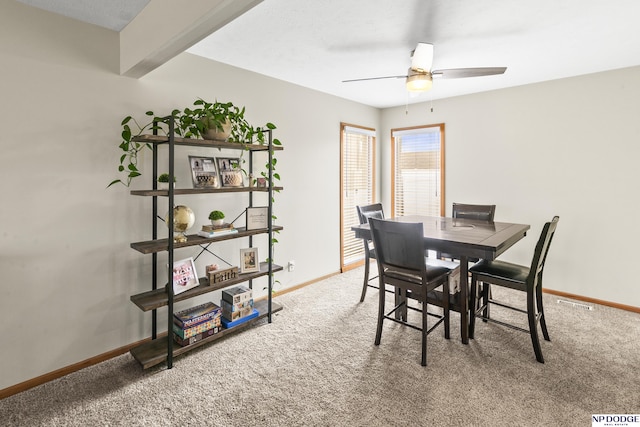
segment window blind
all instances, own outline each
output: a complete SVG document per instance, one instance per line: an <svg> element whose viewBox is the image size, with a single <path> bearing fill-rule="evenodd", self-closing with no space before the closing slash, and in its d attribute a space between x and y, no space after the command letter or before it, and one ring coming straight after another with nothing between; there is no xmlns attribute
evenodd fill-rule
<svg viewBox="0 0 640 427"><path fill-rule="evenodd" d="M374 166L375 130L343 124L341 135L341 196L341 244L342 248L341 259L341 268L365 259L362 239L356 239L351 227L360 224L355 206L373 204L374 186Z"/></svg>
<svg viewBox="0 0 640 427"><path fill-rule="evenodd" d="M394 155L393 170L394 183L393 188L393 216L419 215L440 216L444 214L444 198L442 194L444 190L444 158L443 154L444 142L444 124L404 129L392 130L393 151Z"/></svg>

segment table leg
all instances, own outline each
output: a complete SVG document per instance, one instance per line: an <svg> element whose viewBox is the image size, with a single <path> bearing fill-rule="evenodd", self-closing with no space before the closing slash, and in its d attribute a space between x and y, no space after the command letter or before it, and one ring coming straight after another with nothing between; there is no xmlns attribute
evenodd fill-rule
<svg viewBox="0 0 640 427"><path fill-rule="evenodd" d="M468 300L469 298L468 269L468 256L460 256L459 260L460 262L460 323L461 339L463 344L468 344L469 340L469 304Z"/></svg>

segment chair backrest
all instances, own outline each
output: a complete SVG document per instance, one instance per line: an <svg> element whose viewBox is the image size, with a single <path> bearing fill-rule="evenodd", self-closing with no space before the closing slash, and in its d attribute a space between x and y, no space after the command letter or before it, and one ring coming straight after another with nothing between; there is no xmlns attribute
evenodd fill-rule
<svg viewBox="0 0 640 427"><path fill-rule="evenodd" d="M489 222L493 222L495 213L496 205L479 205L471 204L453 203L452 218L471 219Z"/></svg>
<svg viewBox="0 0 640 427"><path fill-rule="evenodd" d="M542 232L536 245L528 279L528 286L532 286L535 288L541 280L551 242L556 230L557 224L559 220L559 216L554 216L553 220L544 224Z"/></svg>
<svg viewBox="0 0 640 427"><path fill-rule="evenodd" d="M390 267L399 268L412 271L421 276L426 270L424 258L423 233L423 223L396 222L371 217L369 222L372 238L377 255L378 265L381 273L385 268Z"/></svg>
<svg viewBox="0 0 640 427"><path fill-rule="evenodd" d="M384 215L383 208L381 203L377 203L369 205L357 206L356 207L360 223L361 224L368 224L368 218L373 217L379 219L384 219Z"/></svg>

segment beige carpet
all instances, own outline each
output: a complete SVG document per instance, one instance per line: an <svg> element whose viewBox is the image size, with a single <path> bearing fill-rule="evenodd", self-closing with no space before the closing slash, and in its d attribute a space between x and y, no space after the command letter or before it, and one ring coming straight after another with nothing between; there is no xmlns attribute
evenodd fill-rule
<svg viewBox="0 0 640 427"><path fill-rule="evenodd" d="M248 426L590 426L592 413L640 414L640 315L599 306L592 311L557 303L558 297L545 295L546 312L552 342L542 342L545 364L536 363L528 335L495 325L478 322L475 340L465 347L459 340L459 316L452 314L452 340L444 340L441 328L428 337L428 367L420 367L419 331L386 322L380 347L373 346L377 308L377 291L369 290L365 303L359 303L362 269L358 269L277 298L285 307L270 324L263 324L177 358L171 371L160 367L145 371L127 354L0 401L0 424L4 426ZM494 296L503 296L505 291L495 290Z"/></svg>

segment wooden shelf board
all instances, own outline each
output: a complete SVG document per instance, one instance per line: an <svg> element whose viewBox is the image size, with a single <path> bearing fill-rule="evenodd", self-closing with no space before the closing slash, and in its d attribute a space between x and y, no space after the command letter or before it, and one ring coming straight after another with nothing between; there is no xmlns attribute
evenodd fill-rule
<svg viewBox="0 0 640 427"><path fill-rule="evenodd" d="M180 248L200 245L204 245L215 242L268 233L268 229L246 230L243 226L237 229L239 233L228 234L224 234L220 236L212 238L207 238L196 235L198 234L187 235L187 242L174 242L174 250ZM151 240L131 243L130 247L144 254L148 254L166 251L168 250L168 239L159 239L155 240ZM273 231L279 231L283 230L283 226L273 226Z"/></svg>
<svg viewBox="0 0 640 427"><path fill-rule="evenodd" d="M208 293L256 278L268 275L268 263L262 262L260 265L260 271L251 273L238 274L237 278L220 283L210 285L207 278L199 278L201 285L174 296L174 302L188 299L200 295ZM164 287L158 289L130 296L131 301L144 311L148 311L168 305L168 295ZM274 264L272 268L272 272L282 271L284 267Z"/></svg>
<svg viewBox="0 0 640 427"><path fill-rule="evenodd" d="M210 194L211 193L227 193L250 192L269 192L269 187L257 187L228 187L204 189L198 188L174 188L174 195ZM129 194L139 196L169 196L169 190L150 189L148 190L131 190ZM273 191L281 191L284 187L273 187Z"/></svg>
<svg viewBox="0 0 640 427"><path fill-rule="evenodd" d="M265 143L264 145L256 144L245 144L216 140L209 140L190 138L186 138L174 137L174 145L209 147L225 149L243 150L252 151L269 151L269 145ZM141 135L133 138L133 141L145 143L158 144L167 144L169 140L168 136L158 135ZM278 151L283 150L283 146L273 145L272 148Z"/></svg>
<svg viewBox="0 0 640 427"><path fill-rule="evenodd" d="M142 366L145 369L165 362L168 354L167 344L167 339L172 339L172 335L167 335L151 341L147 341L129 351L132 355ZM217 340L229 334L241 331L254 324L268 315L268 302L265 300L255 302L255 308L260 312L256 318L229 329L222 329L216 334L188 346L183 347L174 342L173 353L174 357ZM282 310L282 306L274 301L272 301L272 314Z"/></svg>

